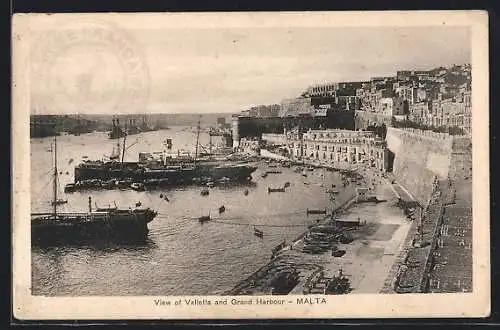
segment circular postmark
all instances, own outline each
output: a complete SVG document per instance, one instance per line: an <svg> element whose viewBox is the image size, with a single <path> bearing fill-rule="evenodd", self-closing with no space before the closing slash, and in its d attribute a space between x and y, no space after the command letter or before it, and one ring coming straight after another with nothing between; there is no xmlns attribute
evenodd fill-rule
<svg viewBox="0 0 500 330"><path fill-rule="evenodd" d="M82 19L59 25L42 32L31 50L31 97L34 110L39 113L109 113L117 112L136 113L144 110L148 99L150 78L147 63L144 56L131 37L123 30L110 23L98 20Z"/></svg>

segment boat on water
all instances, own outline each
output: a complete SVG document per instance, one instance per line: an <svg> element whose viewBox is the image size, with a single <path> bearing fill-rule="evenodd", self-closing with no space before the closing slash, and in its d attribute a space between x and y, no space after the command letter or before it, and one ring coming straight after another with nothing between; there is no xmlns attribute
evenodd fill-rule
<svg viewBox="0 0 500 330"><path fill-rule="evenodd" d="M306 209L306 213L307 215L312 214L326 214L326 208L324 209Z"/></svg>
<svg viewBox="0 0 500 330"><path fill-rule="evenodd" d="M263 238L264 233L263 231L258 229L254 226L254 235L260 238Z"/></svg>
<svg viewBox="0 0 500 330"><path fill-rule="evenodd" d="M203 223L211 220L210 211L209 214L204 216L200 216L198 219L200 223Z"/></svg>
<svg viewBox="0 0 500 330"><path fill-rule="evenodd" d="M136 191L144 191L145 189L145 185L143 183L137 182L135 182L130 185L131 189L135 190Z"/></svg>
<svg viewBox="0 0 500 330"><path fill-rule="evenodd" d="M204 177L208 177L212 181L227 180L231 182L243 182L252 180L251 174L258 168L247 162L239 160L235 160L230 157L221 157L217 158L209 157L199 157L198 153L199 135L199 123L196 141L196 147L195 156L192 158L179 157L175 158L167 156L165 152L160 153L160 159L151 159L142 153L139 156L139 161L135 162L124 162L124 154L126 149L126 142L127 134L123 135L123 139L121 157L121 161L116 159L112 159L105 161L98 160L96 161L86 160L74 167L74 178L75 182L97 179L104 181L111 180L123 180L128 179L134 182L145 182L149 180L162 180L169 185L191 184L195 181Z"/></svg>
<svg viewBox="0 0 500 330"><path fill-rule="evenodd" d="M272 188L268 187L268 193L275 192L285 192L285 188L284 187L276 188Z"/></svg>
<svg viewBox="0 0 500 330"><path fill-rule="evenodd" d="M83 242L107 241L130 242L144 241L147 237L149 230L147 224L155 219L158 213L150 208L142 209L137 208L133 209L120 209L116 207L100 208L92 209L92 201L90 196L88 202L88 212L58 212L57 180L58 176L57 165L57 140L54 136L54 161L53 184L53 207L52 212L40 213L31 213L31 239L32 245L48 245L71 244Z"/></svg>
<svg viewBox="0 0 500 330"><path fill-rule="evenodd" d="M209 194L209 190L207 189L203 189L200 194L202 195L200 196L208 196Z"/></svg>
<svg viewBox="0 0 500 330"><path fill-rule="evenodd" d="M52 207L53 206L56 205L60 205L68 203L68 200L66 199L58 199L56 200L51 202Z"/></svg>

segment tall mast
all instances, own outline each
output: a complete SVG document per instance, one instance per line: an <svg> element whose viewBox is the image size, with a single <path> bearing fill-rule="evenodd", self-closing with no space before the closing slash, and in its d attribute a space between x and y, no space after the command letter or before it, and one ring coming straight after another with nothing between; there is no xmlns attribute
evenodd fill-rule
<svg viewBox="0 0 500 330"><path fill-rule="evenodd" d="M199 117L197 128L197 134L195 150L194 165L196 165L196 162L198 153L198 149L199 139L200 130L201 114Z"/></svg>
<svg viewBox="0 0 500 330"><path fill-rule="evenodd" d="M125 150L126 141L127 131L126 133L127 129L127 125L125 123L125 131L124 135L123 139L124 137L123 147L122 151L121 164L123 166Z"/></svg>
<svg viewBox="0 0 500 330"><path fill-rule="evenodd" d="M209 157L211 160L212 156L212 132L209 132Z"/></svg>
<svg viewBox="0 0 500 330"><path fill-rule="evenodd" d="M55 135L54 138L54 146L53 150L54 154L54 168L53 187L53 214L55 218L57 214L57 178L58 174L57 161L57 139Z"/></svg>

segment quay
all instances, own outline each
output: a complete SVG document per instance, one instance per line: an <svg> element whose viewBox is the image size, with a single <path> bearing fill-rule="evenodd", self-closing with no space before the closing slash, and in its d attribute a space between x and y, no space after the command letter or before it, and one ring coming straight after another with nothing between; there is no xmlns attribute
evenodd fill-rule
<svg viewBox="0 0 500 330"><path fill-rule="evenodd" d="M273 254L271 260L225 293L229 295L292 294L315 294L327 292L327 287L336 279L348 279L349 288L342 292L377 293L383 286L384 282L409 230L411 223L396 204L398 198L394 193L387 181L381 177L374 171L363 171L363 183L375 187L376 195L388 201L383 203L369 203L358 202L353 183L348 187L350 191L321 221L312 224L308 230L302 233L283 249ZM323 227L343 226L339 233L347 235L347 239L342 243L333 244L331 249L320 253L308 253L307 242L314 226ZM279 277L287 280L276 281Z"/></svg>

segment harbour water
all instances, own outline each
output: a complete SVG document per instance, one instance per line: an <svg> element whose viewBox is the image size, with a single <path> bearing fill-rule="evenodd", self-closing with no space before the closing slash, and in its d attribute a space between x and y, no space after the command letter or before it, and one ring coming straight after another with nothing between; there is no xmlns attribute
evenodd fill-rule
<svg viewBox="0 0 500 330"><path fill-rule="evenodd" d="M59 198L67 199L68 203L60 207L61 211L87 211L89 195L99 207L114 205L125 208L133 207L140 201L144 207L151 207L159 211L159 215L149 224L150 231L148 243L140 246L109 245L47 248L32 248L32 293L36 295L61 296L91 295L110 296L137 295L198 295L215 294L229 289L269 260L272 248L284 240L291 241L323 215L306 215L306 209L331 209L333 205L326 191L333 184L339 187L342 182L338 173L319 169L307 172L307 178L290 168L272 168L283 172L262 178L261 173L271 169L263 162L253 176L252 185L246 186L213 187L208 196L200 196L201 187L186 187L144 192L114 190L78 192L64 195L61 188ZM77 136L58 136L58 159L60 187L73 181L73 167L85 157L96 160L110 154L117 141L108 139L106 133L93 133ZM31 139L31 212L45 212L50 210L52 154L50 150L53 138ZM173 138L173 148L193 150L197 135L183 127L174 127L169 130L143 133L128 137L125 161L136 161L141 151L161 151L166 138ZM285 182L292 183L285 193L268 193L268 187L281 187ZM200 224L197 218L210 212L213 221ZM340 203L353 193L341 190L336 202ZM265 233L262 239L253 235L254 225ZM199 142L207 146L209 137L202 134ZM160 193L167 194L169 201L159 198ZM218 208L225 205L225 213L219 215ZM250 194L243 194L247 188Z"/></svg>

